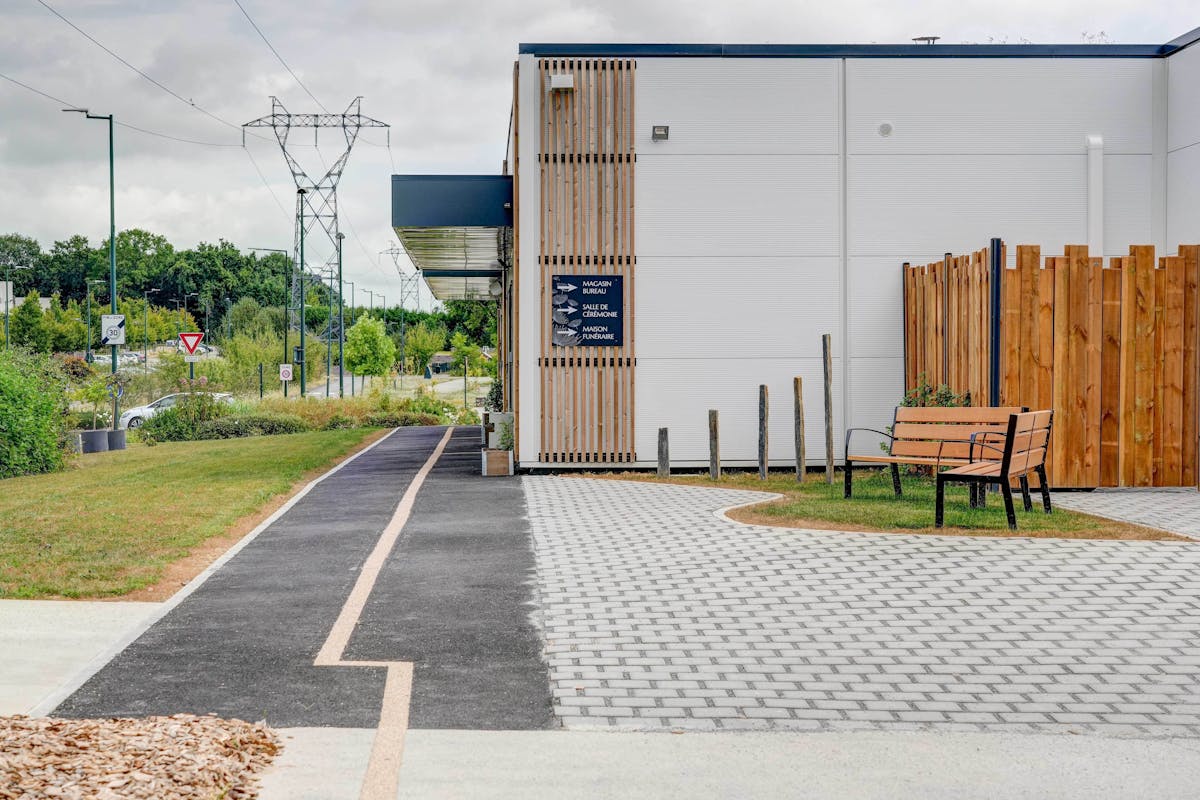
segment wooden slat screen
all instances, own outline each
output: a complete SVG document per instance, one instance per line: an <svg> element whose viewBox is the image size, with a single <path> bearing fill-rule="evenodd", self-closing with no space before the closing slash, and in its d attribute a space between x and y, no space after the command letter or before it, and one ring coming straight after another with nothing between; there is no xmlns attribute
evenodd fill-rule
<svg viewBox="0 0 1200 800"><path fill-rule="evenodd" d="M539 61L542 100L540 118L540 299L542 314L540 373L542 393L539 460L545 463L628 463L636 460L634 437L635 342L634 338L635 280L634 211L634 61L619 59L550 59ZM624 306L623 346L619 347L556 347L551 343L550 286L554 274L623 276ZM549 92L550 75L573 75L574 89Z"/></svg>
<svg viewBox="0 0 1200 800"><path fill-rule="evenodd" d="M1068 246L1063 256L1042 256L1038 246L1018 246L1014 267L1003 271L1000 362L1000 404L1054 410L1054 429L1047 464L1051 485L1063 487L1126 486L1195 486L1200 476L1197 439L1200 431L1200 245L1179 246L1178 255L1156 259L1153 246L1132 246L1128 257L1112 257L1107 268L1083 246ZM945 383L958 392L970 390L975 405L987 402L988 327L987 250L905 270L906 378L910 389L922 373L934 385ZM945 300L939 292L945 269ZM950 309L943 321L938 304Z"/></svg>

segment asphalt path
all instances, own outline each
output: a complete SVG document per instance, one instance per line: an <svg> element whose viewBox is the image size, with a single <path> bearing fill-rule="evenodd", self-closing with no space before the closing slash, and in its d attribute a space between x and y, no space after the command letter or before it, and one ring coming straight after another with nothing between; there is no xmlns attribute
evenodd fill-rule
<svg viewBox="0 0 1200 800"><path fill-rule="evenodd" d="M98 717L212 713L288 727L375 727L378 723L386 669L378 667L313 666L313 661L405 489L444 435L445 428L402 428L322 482L258 536L167 615L112 660L53 712L60 717ZM417 497L413 514L385 565L346 654L353 660L414 661L413 726L537 729L552 724L548 679L536 633L530 622L532 557L522 491L515 479L480 478L478 428L459 428Z"/></svg>

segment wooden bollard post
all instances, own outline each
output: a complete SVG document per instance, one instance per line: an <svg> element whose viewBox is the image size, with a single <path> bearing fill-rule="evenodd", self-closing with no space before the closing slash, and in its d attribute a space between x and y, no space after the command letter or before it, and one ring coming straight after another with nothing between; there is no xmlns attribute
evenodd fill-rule
<svg viewBox="0 0 1200 800"><path fill-rule="evenodd" d="M832 371L831 338L830 334L823 334L822 339L824 382L825 430L826 464L826 483L832 485L834 479L833 411L832 406Z"/></svg>
<svg viewBox="0 0 1200 800"><path fill-rule="evenodd" d="M763 480L767 479L768 464L768 387L760 384L759 391L759 428L758 445L759 479Z"/></svg>
<svg viewBox="0 0 1200 800"><path fill-rule="evenodd" d="M658 459L657 476L661 478L665 478L670 476L669 444L668 439L668 428L658 428Z"/></svg>
<svg viewBox="0 0 1200 800"><path fill-rule="evenodd" d="M796 482L803 482L805 474L806 462L804 431L804 410L802 390L802 378L797 376L793 380L794 398L794 425Z"/></svg>
<svg viewBox="0 0 1200 800"><path fill-rule="evenodd" d="M719 444L719 425L718 410L710 409L708 412L708 424L710 459L709 470L709 476L712 481L720 480L721 474Z"/></svg>

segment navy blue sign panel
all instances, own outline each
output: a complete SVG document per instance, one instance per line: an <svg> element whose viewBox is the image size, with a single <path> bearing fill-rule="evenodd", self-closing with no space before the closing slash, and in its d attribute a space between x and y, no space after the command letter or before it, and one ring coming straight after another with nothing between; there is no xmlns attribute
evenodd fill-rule
<svg viewBox="0 0 1200 800"><path fill-rule="evenodd" d="M623 276L611 275L554 275L551 294L552 342L555 346L603 347L607 346L619 347L623 345Z"/></svg>

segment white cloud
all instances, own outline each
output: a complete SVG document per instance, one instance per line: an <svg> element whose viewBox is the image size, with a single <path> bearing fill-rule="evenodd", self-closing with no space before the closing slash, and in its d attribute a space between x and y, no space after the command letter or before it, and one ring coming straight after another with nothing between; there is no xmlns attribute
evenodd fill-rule
<svg viewBox="0 0 1200 800"><path fill-rule="evenodd" d="M1012 0L1004 5L980 0L928 0L919 4L858 0L834 3L805 0L408 0L320 0L300 5L279 0L242 0L245 6L293 69L332 112L362 94L364 113L391 123L392 155L400 172L487 172L497 170L504 155L512 66L520 42L554 41L763 42L908 42L913 35L938 34L947 42L1028 39L1037 42L1079 42L1082 33L1103 31L1115 42L1164 42L1199 24L1193 3L1172 0L1151 5L1124 0ZM265 46L231 0L157 0L153 3L112 0L49 0L66 16L163 84L235 126L269 113L272 93L294 113L317 109ZM243 246L291 247L294 188L274 141L251 140L250 148L287 213L282 213L242 150L188 146L117 128L118 227L148 227L183 247L224 238ZM0 80L0 228L32 234L46 245L79 232L98 240L107 234L107 164L104 126L60 113L58 105ZM241 134L166 94L110 57L41 7L29 3L5 8L0 29L0 71L65 100L149 129L197 140L240 144ZM394 268L379 252L396 241L389 228L389 151L364 144L355 148L343 180L339 201L362 242L346 239L346 275L364 288L395 293ZM338 153L337 132L325 132L321 151L330 159ZM314 241L312 262L324 260L332 248ZM312 148L299 149L306 164L318 168ZM383 143L382 131L365 131L366 140ZM311 131L295 131L296 142L311 142Z"/></svg>

